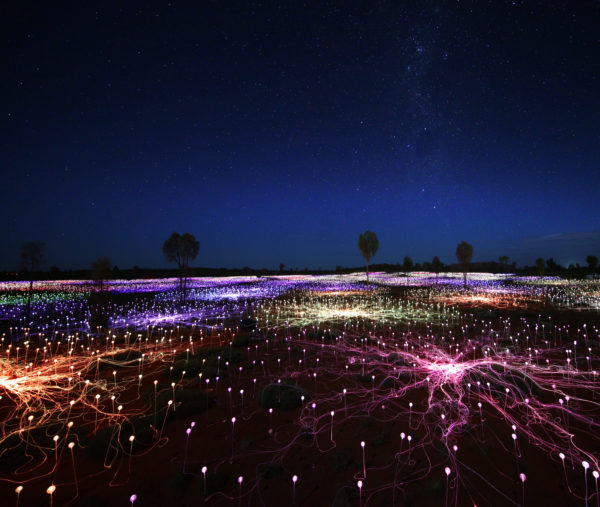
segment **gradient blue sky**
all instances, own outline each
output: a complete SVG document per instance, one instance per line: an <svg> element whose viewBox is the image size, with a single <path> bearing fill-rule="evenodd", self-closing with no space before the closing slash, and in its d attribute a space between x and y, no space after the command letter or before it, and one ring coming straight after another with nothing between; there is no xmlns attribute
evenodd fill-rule
<svg viewBox="0 0 600 507"><path fill-rule="evenodd" d="M3 17L4 74L0 86L4 110L0 140L3 181L0 191L5 240L0 251L0 270L17 267L19 244L31 240L46 241L46 267L82 268L100 255L108 255L120 268L167 266L161 254L161 243L174 231L194 233L201 243L197 266L310 267L362 264L356 237L367 228L377 232L381 245L374 262L401 262L405 254L420 262L436 256L453 263L456 244L463 239L473 244L475 262L507 256L521 264L533 264L537 256L584 264L587 254L600 255L599 210L600 156L600 4L596 2L492 2L367 2L360 7L326 2L204 3L88 2L63 8L37 2L13 3Z"/></svg>

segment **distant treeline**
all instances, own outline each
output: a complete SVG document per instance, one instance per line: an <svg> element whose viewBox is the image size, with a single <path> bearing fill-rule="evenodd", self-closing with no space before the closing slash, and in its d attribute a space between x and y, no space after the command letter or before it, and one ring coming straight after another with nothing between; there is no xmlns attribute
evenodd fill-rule
<svg viewBox="0 0 600 507"><path fill-rule="evenodd" d="M270 269L264 268L259 269L247 267L239 268L226 268L188 267L187 277L266 276L300 274L345 274L365 271L363 266L348 267L338 266L334 270L301 268ZM135 266L130 269L121 269L114 265L108 279L143 279L177 277L181 274L178 269L143 268ZM517 267L514 263L510 265L493 261L488 262L472 262L470 272L507 273L513 273L520 276L539 276L539 268L535 266L529 266ZM62 270L56 267L52 267L48 270L42 271L34 271L33 278L37 280L86 280L95 279L91 269L73 270ZM544 276L560 276L566 278L581 278L590 274L589 266L572 265L565 267L549 258L545 263ZM393 264L374 264L369 267L371 271L378 272L433 271L430 262L414 263L408 270L403 263ZM0 272L0 280L7 281L29 280L30 274L26 271L19 272ZM462 267L457 263L441 266L440 272L462 272Z"/></svg>

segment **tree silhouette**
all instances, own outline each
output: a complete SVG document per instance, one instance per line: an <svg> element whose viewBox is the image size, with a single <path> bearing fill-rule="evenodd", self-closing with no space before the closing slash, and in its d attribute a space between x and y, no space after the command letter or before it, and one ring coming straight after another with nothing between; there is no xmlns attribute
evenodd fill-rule
<svg viewBox="0 0 600 507"><path fill-rule="evenodd" d="M538 258L535 263L540 277L543 277L545 272L545 263L543 259L544 258Z"/></svg>
<svg viewBox="0 0 600 507"><path fill-rule="evenodd" d="M468 270L473 254L473 247L468 243L463 241L457 245L456 251L456 255L457 259L461 265L463 270L464 286L466 289L467 285L467 274Z"/></svg>
<svg viewBox="0 0 600 507"><path fill-rule="evenodd" d="M111 263L110 259L106 256L102 256L97 259L91 264L92 278L95 281L99 283L100 288L100 292L103 292L104 280L108 279L112 275L111 267Z"/></svg>
<svg viewBox="0 0 600 507"><path fill-rule="evenodd" d="M174 231L171 236L163 243L162 251L167 261L176 263L180 272L180 285L181 297L182 303L185 298L186 284L187 283L186 276L190 261L196 258L199 250L199 243L193 235L189 233L185 233L181 235Z"/></svg>
<svg viewBox="0 0 600 507"><path fill-rule="evenodd" d="M379 247L379 242L377 236L374 232L368 230L358 236L358 247L360 251L366 262L367 288L369 283L369 260L374 257Z"/></svg>
<svg viewBox="0 0 600 507"><path fill-rule="evenodd" d="M432 258L431 268L436 275L436 277L440 275L439 274L442 268L442 264L439 258L440 257L434 256L433 260Z"/></svg>
<svg viewBox="0 0 600 507"><path fill-rule="evenodd" d="M509 257L504 255L499 257L499 262L502 266L503 268L503 272L506 272L507 270L508 263Z"/></svg>
<svg viewBox="0 0 600 507"><path fill-rule="evenodd" d="M598 259L597 257L593 255L589 255L588 257L587 255L586 262L588 263L590 272L593 274L595 271L598 263Z"/></svg>
<svg viewBox="0 0 600 507"><path fill-rule="evenodd" d="M282 263L281 262L279 266L280 272L283 272L285 267L286 266Z"/></svg>
<svg viewBox="0 0 600 507"><path fill-rule="evenodd" d="M407 272L412 271L413 267L413 262L411 258L407 256L405 256L403 262L403 268L404 272Z"/></svg>
<svg viewBox="0 0 600 507"><path fill-rule="evenodd" d="M20 257L25 269L29 271L29 275L30 283L26 310L27 322L28 325L31 312L31 301L33 289L33 274L39 267L43 259L43 252L45 244L39 241L31 241L33 242L28 242L21 245L20 253Z"/></svg>

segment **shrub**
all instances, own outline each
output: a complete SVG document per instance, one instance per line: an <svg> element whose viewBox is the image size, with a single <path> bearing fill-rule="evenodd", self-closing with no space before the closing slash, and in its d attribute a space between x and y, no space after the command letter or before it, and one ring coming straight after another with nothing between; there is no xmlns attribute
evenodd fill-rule
<svg viewBox="0 0 600 507"><path fill-rule="evenodd" d="M301 397L304 396L304 403L310 399L310 394L298 386L282 383L280 384L270 384L264 387L258 394L258 402L259 406L266 409L270 408L282 410L291 410L300 407L303 403Z"/></svg>

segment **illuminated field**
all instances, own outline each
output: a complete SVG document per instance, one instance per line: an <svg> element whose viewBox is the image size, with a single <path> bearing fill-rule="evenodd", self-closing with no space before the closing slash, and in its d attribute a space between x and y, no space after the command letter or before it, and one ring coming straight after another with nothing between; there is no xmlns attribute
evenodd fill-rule
<svg viewBox="0 0 600 507"><path fill-rule="evenodd" d="M600 323L598 282L527 279L476 273L465 291L458 276L373 274L369 287L362 273L348 276L192 279L185 303L180 303L175 280L113 281L103 298L96 297L94 285L84 282L46 282L37 284L30 322L26 321L23 284L0 284L0 315L3 325L0 352L0 487L2 496L22 505L55 504L123 505L134 494L139 505L284 505L445 505L598 504L600 389L598 383Z"/></svg>

